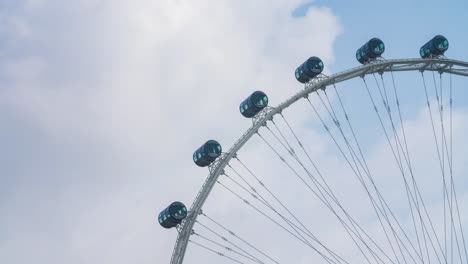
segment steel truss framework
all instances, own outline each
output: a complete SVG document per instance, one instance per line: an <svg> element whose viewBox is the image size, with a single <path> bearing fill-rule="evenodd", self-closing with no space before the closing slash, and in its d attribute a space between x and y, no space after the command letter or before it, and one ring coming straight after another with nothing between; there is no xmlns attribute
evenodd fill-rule
<svg viewBox="0 0 468 264"><path fill-rule="evenodd" d="M442 58L433 58L429 59L411 59L379 60L329 76L321 75L305 84L305 88L288 99L276 107L267 107L259 113L253 119L253 124L227 152L222 154L209 168L209 175L195 199L186 218L177 229L179 232L172 256L170 264L179 264L183 263L184 258L189 239L193 232L193 227L198 216L202 211L202 207L216 183L220 175L224 175L224 169L232 158L235 158L238 150L258 131L260 127L264 126L268 120L272 120L275 115L280 114L285 109L302 98L307 98L309 94L320 89L325 89L327 86L339 83L357 77L363 77L368 74L389 72L406 71L436 71L440 73L450 73L468 77L468 62L461 61Z"/></svg>

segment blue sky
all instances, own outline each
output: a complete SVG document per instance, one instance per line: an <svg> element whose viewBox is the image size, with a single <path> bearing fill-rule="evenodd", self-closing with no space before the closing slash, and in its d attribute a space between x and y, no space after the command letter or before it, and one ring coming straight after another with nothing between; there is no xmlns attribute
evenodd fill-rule
<svg viewBox="0 0 468 264"><path fill-rule="evenodd" d="M446 53L447 57L453 56L466 61L468 55L465 51L465 45L467 38L466 34L460 34L466 19L465 15L468 9L468 3L461 1L409 1L381 1L375 2L358 0L360 1L316 1L303 5L291 13L295 16L300 17L306 12L307 8L314 5L323 5L331 8L345 27L344 31L338 38L335 45L336 57L339 58L334 66L333 70L338 71L355 65L354 53L357 47L373 36L381 38L386 44L386 50L384 56L388 58L405 58L418 57L419 47L435 34L442 34L450 40L450 50Z"/></svg>
<svg viewBox="0 0 468 264"><path fill-rule="evenodd" d="M325 61L328 74L359 66L354 56L355 50L372 37L380 37L386 44L385 58L417 57L419 47L436 34L444 34L450 41L447 57L467 61L466 1L316 1L311 3L299 0L209 1L138 0L133 2L108 0L65 1L51 0L0 1L0 5L0 197L0 262L11 263L168 263L176 235L175 230L163 230L156 222L156 214L175 199L190 205L207 175L207 170L194 167L191 158L192 152L208 139L218 139L226 151L252 123L238 114L238 104L256 89L268 93L272 105L278 104L303 87L293 77L294 68L309 56L316 55ZM311 219L323 238L354 258L351 248L341 241L343 231L327 224L332 218L318 217L321 207L291 180L284 180L291 173L270 160L275 158L255 137L242 154L253 164L272 164L259 168L266 178L299 213ZM306 104L299 104L285 114L309 147L314 157L323 164L330 180L345 197L354 186L348 169ZM362 96L362 84L355 80L343 94L354 116L365 142L370 164L380 169L390 155L385 145L370 123L371 107ZM264 224L260 219L244 213L244 208L228 194L217 187L207 206L207 210L248 234L257 234L257 226L243 224L247 216L252 223ZM427 128L421 107L407 100L408 132L415 136L413 145L422 165L434 156L426 158L426 136L417 137L420 131ZM456 117L460 140L468 123L466 119L466 94L461 87L467 82L457 78L458 111ZM394 167L382 172L380 179L390 200L398 205L398 182L391 180ZM345 201L372 231L375 223L360 206L363 196ZM195 263L220 263L217 257L195 249L188 252L188 259ZM421 87L421 79L403 77L400 88ZM309 263L317 257L305 251L296 255L296 263ZM457 158L459 174L468 171L462 160L467 150L460 147ZM287 259L280 242L267 245L282 259ZM438 185L423 181L429 197ZM419 166L419 170L432 177L433 166ZM301 252L303 248L288 244L286 249ZM419 91L404 94L409 98L419 96ZM439 210L440 203L432 202L431 210ZM270 239L290 239L271 231L278 236ZM404 208L397 207L399 212L405 213Z"/></svg>

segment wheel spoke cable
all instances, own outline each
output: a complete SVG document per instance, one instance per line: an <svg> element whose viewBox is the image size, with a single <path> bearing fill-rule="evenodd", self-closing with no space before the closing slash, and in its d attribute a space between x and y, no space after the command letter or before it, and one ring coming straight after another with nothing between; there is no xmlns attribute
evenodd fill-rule
<svg viewBox="0 0 468 264"><path fill-rule="evenodd" d="M334 208L331 205L327 199L325 199L314 190L307 182L279 153L258 131L257 133L259 136L266 144L278 157L304 184L328 209L330 209L332 212L338 219L343 226L345 230L353 241L357 247L366 259L369 264L370 261L357 242L355 238L351 233L353 233L356 237L360 238L361 242L369 249L369 251L373 252L371 248L369 247L358 233L357 231L351 229L338 214ZM373 257L376 258L375 253L373 253ZM380 260L383 264L383 261L377 256ZM378 262L377 258L375 262Z"/></svg>
<svg viewBox="0 0 468 264"><path fill-rule="evenodd" d="M416 194L416 181L413 175L413 171L410 154L408 146L406 134L400 105L400 101L397 90L396 85L395 79L392 71L390 71L392 82L395 101L398 111L398 116L400 121L400 125L403 137L403 143L405 147L406 154L407 160L407 164L410 172L413 188L413 190ZM415 208L418 213L421 227L422 231L421 231L423 238L426 251L428 253L427 241L426 241L424 233L424 222L421 216L418 198L415 201ZM423 256L423 253L418 229L414 220L413 221L414 228L419 250L421 257ZM411 209L412 219L414 219L413 211ZM422 258L423 264L425 259ZM428 263L430 263L430 259L428 259ZM381 76L383 79L382 75ZM411 202L410 205L411 207Z"/></svg>
<svg viewBox="0 0 468 264"><path fill-rule="evenodd" d="M214 250L208 247L201 244L190 239L188 241L202 248L220 256L228 259L234 262L241 264L245 264L245 263L233 258L226 255L220 252Z"/></svg>
<svg viewBox="0 0 468 264"><path fill-rule="evenodd" d="M415 204L415 199L409 187L406 179L404 170L403 166L399 162L399 160L392 143L391 142L389 135L386 129L381 116L376 105L373 97L371 93L368 85L364 77L362 77L363 82L368 94L374 109L384 133L395 160L399 168L405 185L405 189L407 197L409 203L411 203L411 199ZM440 258L436 248L433 243L431 238L428 233L428 237L436 255L439 262L441 264ZM426 211L430 224L431 222L432 229L436 237L437 242L440 248L440 243L438 239L434 229L428 213Z"/></svg>
<svg viewBox="0 0 468 264"><path fill-rule="evenodd" d="M267 254L250 243L244 239L239 236L235 233L221 224L217 221L202 212L202 213L200 214L213 223L217 226L224 230L229 234L242 242L254 250L270 260L277 264L279 264L280 263Z"/></svg>
<svg viewBox="0 0 468 264"><path fill-rule="evenodd" d="M246 183L250 186L253 191L249 191L246 187L243 186L238 182L230 177L225 173L223 174L231 179L237 185L245 191L249 193L254 199L258 200L282 219L302 238L310 243L303 235L307 236L324 248L327 252L331 254L336 261L341 263L342 261L348 264L350 264L335 252L331 250L320 241L310 230L306 228L298 218L286 207L284 207L289 214L293 216L294 219L302 225L302 228L293 223L293 222L282 214L276 209L272 205L272 204L267 201L246 181ZM244 178L240 174L236 172L239 177ZM235 171L232 167L230 168ZM302 234L299 232L301 230Z"/></svg>
<svg viewBox="0 0 468 264"><path fill-rule="evenodd" d="M237 245L211 228L199 221L196 221L196 223L203 227L205 229L219 238L223 241L226 242L245 254L246 255L253 259L257 262L261 262L259 259L252 254L250 253L246 250ZM202 236L194 231L193 232L193 233L199 236Z"/></svg>
<svg viewBox="0 0 468 264"><path fill-rule="evenodd" d="M384 206L383 205L382 198L377 188L375 186L375 191L377 192L379 201L382 208L376 203L375 199L368 188L362 175L360 173L357 178L365 190L374 210L379 221L381 227L389 244L397 262L400 263L392 243L390 239L387 231L382 221L380 214L382 214L383 217L389 225L397 244L401 254L406 264L407 263L402 250L398 241L399 237L397 236L392 224L391 224ZM325 89L322 90L325 96L327 104L323 99L321 95L317 91L317 95L328 113L333 122L336 126L344 140L347 146L354 163L357 168L358 166L356 160L358 161L364 172L368 177L374 186L372 176L363 155L360 156L363 157L363 161L360 160L347 137L346 136L341 125L338 117L328 96ZM356 139L358 147L362 154L361 148L359 144ZM412 261L416 263L414 259Z"/></svg>
<svg viewBox="0 0 468 264"><path fill-rule="evenodd" d="M265 263L260 261L261 260L255 259L253 258L243 254L227 246L217 242L209 238L195 232L192 234L202 239L211 243L224 249L229 252L231 252L237 255L247 259L254 262L262 264L266 264Z"/></svg>
<svg viewBox="0 0 468 264"><path fill-rule="evenodd" d="M294 237L298 240L303 243L309 247L317 253L329 264L333 263L337 263L331 259L315 247L308 242L308 241L301 238L275 220L273 218L262 211L255 206L246 199L245 199L234 191L222 183L218 180L217 183L242 201L247 205L268 219L276 225Z"/></svg>

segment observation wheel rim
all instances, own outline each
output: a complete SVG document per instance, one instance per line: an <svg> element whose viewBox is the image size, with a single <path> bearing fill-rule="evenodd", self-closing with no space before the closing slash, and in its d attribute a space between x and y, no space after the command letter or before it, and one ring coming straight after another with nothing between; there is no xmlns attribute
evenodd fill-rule
<svg viewBox="0 0 468 264"><path fill-rule="evenodd" d="M209 175L192 204L187 216L178 229L178 234L171 258L170 264L182 264L184 259L186 250L193 227L202 208L218 179L231 159L236 158L237 153L264 124L289 107L300 100L308 97L308 95L320 89L325 89L327 86L337 84L358 77L363 77L369 74L402 71L418 71L422 72L427 71L436 71L442 73L449 73L468 77L468 62L444 58L433 58L427 59L416 58L412 59L403 59L383 60L375 61L328 76L322 75L315 78L305 84L305 88L287 99L276 107L267 107L260 112L252 119L253 123L227 152L222 154L217 160L210 165L209 170ZM464 67L461 69L453 69L454 66Z"/></svg>

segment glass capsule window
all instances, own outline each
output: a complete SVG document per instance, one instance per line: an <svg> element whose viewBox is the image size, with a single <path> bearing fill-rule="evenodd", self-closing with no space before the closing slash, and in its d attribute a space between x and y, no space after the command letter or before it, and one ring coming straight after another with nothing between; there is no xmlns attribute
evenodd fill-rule
<svg viewBox="0 0 468 264"><path fill-rule="evenodd" d="M442 50L443 50L448 48L448 42L449 41L446 40L442 41L440 44L439 42L438 48Z"/></svg>
<svg viewBox="0 0 468 264"><path fill-rule="evenodd" d="M424 48L420 49L420 55L421 57L425 57L425 53L426 54L424 49L422 49Z"/></svg>
<svg viewBox="0 0 468 264"><path fill-rule="evenodd" d="M262 92L259 92L259 91L252 94L251 99L252 104L257 107L261 108L265 107L268 103L268 99L266 95Z"/></svg>
<svg viewBox="0 0 468 264"><path fill-rule="evenodd" d="M216 142L210 142L205 145L205 153L209 156L214 157L218 157L221 153L221 146Z"/></svg>
<svg viewBox="0 0 468 264"><path fill-rule="evenodd" d="M187 211L185 207L180 208L177 212L176 210L176 213L174 215L174 217L178 219L185 218Z"/></svg>
<svg viewBox="0 0 468 264"><path fill-rule="evenodd" d="M421 48L420 52L420 56L424 58L425 57L429 56L431 53L430 49L426 48Z"/></svg>
<svg viewBox="0 0 468 264"><path fill-rule="evenodd" d="M177 220L180 220L185 218L187 214L187 210L184 204L183 204L179 202L175 202L169 207L170 213L169 211L170 216L167 216Z"/></svg>
<svg viewBox="0 0 468 264"><path fill-rule="evenodd" d="M374 48L374 52L378 53L382 53L384 50L384 45L385 44L381 43Z"/></svg>

